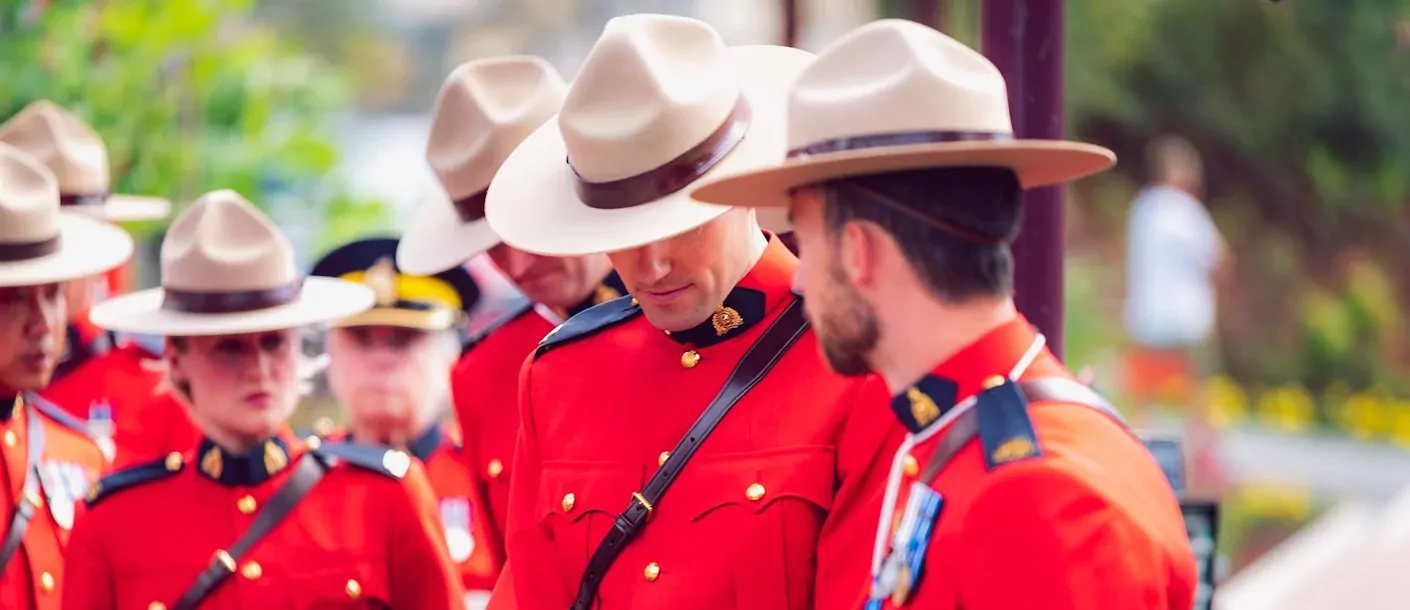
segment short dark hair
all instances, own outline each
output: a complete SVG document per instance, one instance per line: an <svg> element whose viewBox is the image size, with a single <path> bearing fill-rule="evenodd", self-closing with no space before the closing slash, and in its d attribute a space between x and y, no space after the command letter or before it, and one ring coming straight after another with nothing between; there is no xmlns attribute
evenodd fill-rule
<svg viewBox="0 0 1410 610"><path fill-rule="evenodd" d="M1013 285L1013 256L1008 243L1016 236L1022 217L1021 190L1017 177L1010 169L989 167L960 167L906 171L849 178L822 183L827 228L835 237L849 220L874 222L894 237L907 259L935 296L949 302L961 302L976 297L1011 296ZM877 201L884 197L891 205Z"/></svg>

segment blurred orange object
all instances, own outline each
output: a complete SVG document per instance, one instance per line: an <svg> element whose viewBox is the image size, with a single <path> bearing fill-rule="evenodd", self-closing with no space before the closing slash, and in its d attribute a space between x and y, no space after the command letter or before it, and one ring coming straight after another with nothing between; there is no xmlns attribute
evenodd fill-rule
<svg viewBox="0 0 1410 610"><path fill-rule="evenodd" d="M1160 404L1185 407L1195 402L1199 384L1196 367L1191 352L1183 347L1159 348L1132 344L1128 346L1124 362L1127 395L1134 405L1140 406Z"/></svg>

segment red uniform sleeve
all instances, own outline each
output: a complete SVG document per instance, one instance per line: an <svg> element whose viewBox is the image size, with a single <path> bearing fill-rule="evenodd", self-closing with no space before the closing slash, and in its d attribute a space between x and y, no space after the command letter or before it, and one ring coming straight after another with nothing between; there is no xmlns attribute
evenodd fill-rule
<svg viewBox="0 0 1410 610"><path fill-rule="evenodd" d="M65 563L62 608L66 610L110 610L116 607L112 570L103 554L101 546L101 529L94 526L84 514L79 515L65 551Z"/></svg>
<svg viewBox="0 0 1410 610"><path fill-rule="evenodd" d="M873 378L858 386L851 413L838 446L837 469L839 480L832 507L820 533L818 544L817 575L815 581L815 609L855 608L860 584L867 582L874 539L891 462L904 434L894 415L885 408L889 397L880 378Z"/></svg>
<svg viewBox="0 0 1410 610"><path fill-rule="evenodd" d="M394 571L391 577L392 606L398 608L413 608L462 610L464 606L464 592L459 575L449 557L436 508L435 496L422 466L414 459L402 480L407 502L403 510L394 511L391 537L387 542Z"/></svg>
<svg viewBox="0 0 1410 610"><path fill-rule="evenodd" d="M551 532L542 525L535 507L539 491L542 463L537 445L532 402L533 378L533 357L531 353L521 370L519 398L520 423L510 484L509 518L506 530L506 555L515 563L533 567L515 574L511 571L508 563L492 597L491 608L518 607L539 610L548 610L570 606L572 592L567 591L556 561L555 542ZM507 595L518 601L513 606L506 606L502 600Z"/></svg>
<svg viewBox="0 0 1410 610"><path fill-rule="evenodd" d="M967 610L994 610L1018 608L1042 608L1046 610L1082 610L1094 608L1167 608L1164 588L1156 585L1166 573L1158 551L1149 534L1128 515L1113 506L1086 481L1068 471L1049 467L1042 459L1010 465L988 475L996 478L968 510L960 545L960 605Z"/></svg>

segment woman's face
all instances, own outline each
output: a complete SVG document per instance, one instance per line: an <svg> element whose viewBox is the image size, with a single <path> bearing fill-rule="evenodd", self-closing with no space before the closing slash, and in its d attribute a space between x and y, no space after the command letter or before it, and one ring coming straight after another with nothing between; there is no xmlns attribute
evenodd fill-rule
<svg viewBox="0 0 1410 610"><path fill-rule="evenodd" d="M331 329L327 342L328 363L327 378L331 391L348 412L355 434L374 434L382 441L408 441L420 428L438 415L448 388L449 372L458 354L454 343L440 340L446 338L437 333L389 326L356 326Z"/></svg>
<svg viewBox="0 0 1410 610"><path fill-rule="evenodd" d="M258 439L277 434L299 401L297 370L300 341L298 330L288 329L249 334L191 337L168 343L167 354L170 364L170 374L174 384L187 387L193 415L209 435L212 430L219 431L221 436Z"/></svg>

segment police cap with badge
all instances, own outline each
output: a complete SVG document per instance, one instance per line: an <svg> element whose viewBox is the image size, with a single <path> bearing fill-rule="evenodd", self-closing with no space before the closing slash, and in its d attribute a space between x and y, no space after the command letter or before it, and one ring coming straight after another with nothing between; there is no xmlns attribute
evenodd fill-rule
<svg viewBox="0 0 1410 610"><path fill-rule="evenodd" d="M333 324L339 327L366 326L387 326L432 331L448 329L460 323L478 302L480 294L478 286L467 270L458 266L431 276L404 274L395 263L398 240L393 238L368 238L349 243L328 253L314 265L310 275L338 278L367 285L374 291L377 299L373 308Z"/></svg>

